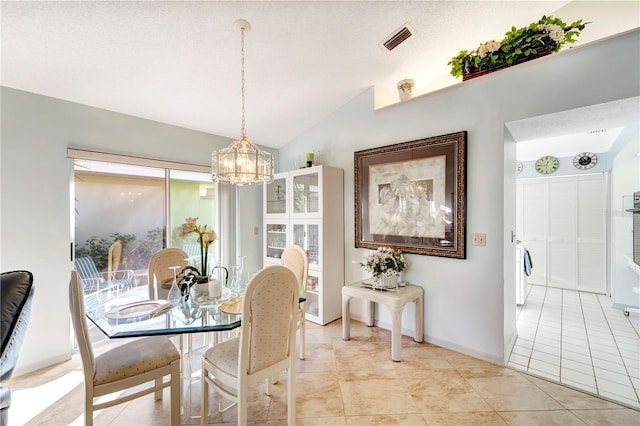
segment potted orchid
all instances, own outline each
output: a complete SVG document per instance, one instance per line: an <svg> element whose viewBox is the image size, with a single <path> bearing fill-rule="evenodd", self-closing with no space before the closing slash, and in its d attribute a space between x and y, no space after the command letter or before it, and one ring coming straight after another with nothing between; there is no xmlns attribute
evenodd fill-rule
<svg viewBox="0 0 640 426"><path fill-rule="evenodd" d="M208 251L209 247L217 238L215 231L207 229L207 225L197 225L198 216L197 218L188 217L185 222L180 227L178 231L180 237L183 238L192 233L198 234L197 241L200 247L200 270L193 266L188 266L183 269L184 276L196 275L196 280L201 283L208 281Z"/></svg>

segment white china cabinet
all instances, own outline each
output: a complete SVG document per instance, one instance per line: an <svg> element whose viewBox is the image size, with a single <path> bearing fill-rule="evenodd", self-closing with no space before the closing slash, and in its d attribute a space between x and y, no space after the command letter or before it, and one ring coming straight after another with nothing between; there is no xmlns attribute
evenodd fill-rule
<svg viewBox="0 0 640 426"><path fill-rule="evenodd" d="M264 265L279 264L281 255L286 246L294 244L298 245L306 251L309 259L309 270L305 294L306 300L306 319L323 325L341 317L341 289L344 284L344 239L343 216L343 169L320 165L293 171L276 174L272 183L264 185Z"/></svg>

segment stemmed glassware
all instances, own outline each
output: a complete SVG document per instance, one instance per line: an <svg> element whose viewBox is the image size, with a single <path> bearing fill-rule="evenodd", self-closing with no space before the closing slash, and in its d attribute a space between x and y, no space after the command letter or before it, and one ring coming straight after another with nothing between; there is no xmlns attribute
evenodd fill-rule
<svg viewBox="0 0 640 426"><path fill-rule="evenodd" d="M172 266L168 268L173 270L173 282L170 289L167 297L172 307L179 306L182 296L181 292L177 285L177 270L180 269L180 266Z"/></svg>

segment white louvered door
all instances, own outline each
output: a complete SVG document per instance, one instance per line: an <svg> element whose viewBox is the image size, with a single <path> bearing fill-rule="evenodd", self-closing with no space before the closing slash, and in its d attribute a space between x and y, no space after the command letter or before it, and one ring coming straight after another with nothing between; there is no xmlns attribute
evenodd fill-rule
<svg viewBox="0 0 640 426"><path fill-rule="evenodd" d="M587 175L525 179L518 181L517 232L518 238L531 254L534 266L528 281L533 284L546 285L554 287L602 293L606 293L606 174L590 174Z"/></svg>

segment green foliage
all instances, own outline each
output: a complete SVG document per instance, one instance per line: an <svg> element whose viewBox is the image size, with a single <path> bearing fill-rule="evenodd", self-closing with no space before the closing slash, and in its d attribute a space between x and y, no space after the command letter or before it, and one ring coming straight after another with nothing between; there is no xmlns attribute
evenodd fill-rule
<svg viewBox="0 0 640 426"><path fill-rule="evenodd" d="M486 70L505 65L509 66L531 55L544 51L557 52L564 45L574 43L587 24L579 20L568 25L559 18L543 16L538 22L531 23L529 26L520 28L512 27L500 42L492 41L481 43L479 47L472 51L463 50L448 63L451 67L451 73L455 78L479 70Z"/></svg>
<svg viewBox="0 0 640 426"><path fill-rule="evenodd" d="M111 246L116 240L121 240L123 244L123 248L120 265L120 269L142 269L147 268L148 262L152 255L164 247L163 241L164 233L160 227L147 231L147 239L136 245L137 237L133 234L126 234L114 233L108 238L93 236L86 240L85 244L81 246L76 246L75 257L88 256L92 257L97 269L101 271L106 270L108 263L108 253Z"/></svg>

